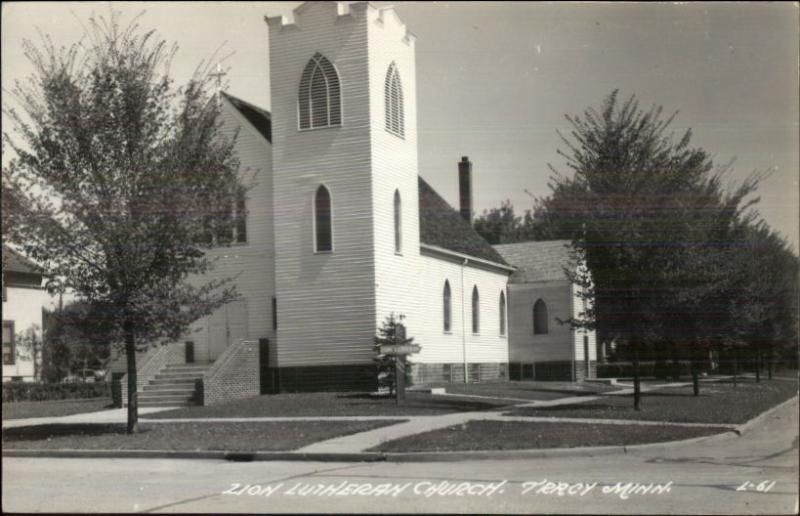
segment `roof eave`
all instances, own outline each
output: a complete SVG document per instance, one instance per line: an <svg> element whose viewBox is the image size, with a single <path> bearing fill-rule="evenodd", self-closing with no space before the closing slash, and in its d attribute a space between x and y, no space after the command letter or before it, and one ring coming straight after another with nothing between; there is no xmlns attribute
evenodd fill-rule
<svg viewBox="0 0 800 516"><path fill-rule="evenodd" d="M428 244L420 243L420 249L429 251L436 254L439 254L464 260L468 263L471 262L498 269L510 274L516 271L516 267L502 264L492 261L453 251L437 246Z"/></svg>

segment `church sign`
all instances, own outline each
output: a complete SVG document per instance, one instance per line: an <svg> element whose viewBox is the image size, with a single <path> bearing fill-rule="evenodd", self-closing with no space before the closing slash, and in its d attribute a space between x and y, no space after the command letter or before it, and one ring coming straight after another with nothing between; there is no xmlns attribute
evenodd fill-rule
<svg viewBox="0 0 800 516"><path fill-rule="evenodd" d="M406 355L420 352L421 347L417 345L382 345L380 349L381 353L392 356Z"/></svg>

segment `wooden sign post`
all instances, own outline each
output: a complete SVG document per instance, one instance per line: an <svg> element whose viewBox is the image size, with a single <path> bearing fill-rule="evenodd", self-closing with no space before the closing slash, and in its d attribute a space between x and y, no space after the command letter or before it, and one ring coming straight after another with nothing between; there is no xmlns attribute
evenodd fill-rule
<svg viewBox="0 0 800 516"><path fill-rule="evenodd" d="M412 344L404 345L385 345L381 346L381 353L395 357L395 385L396 403L399 404L405 399L405 386L406 356L420 351L420 346ZM405 334L404 327L398 325L398 332L404 341Z"/></svg>

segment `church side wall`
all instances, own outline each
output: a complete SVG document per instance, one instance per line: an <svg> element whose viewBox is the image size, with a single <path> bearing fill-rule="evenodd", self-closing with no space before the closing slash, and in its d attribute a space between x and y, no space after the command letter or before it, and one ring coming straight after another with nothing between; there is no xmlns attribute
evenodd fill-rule
<svg viewBox="0 0 800 516"><path fill-rule="evenodd" d="M242 334L243 338L256 339L266 337L274 342L271 299L274 294L274 254L272 216L271 144L244 120L227 101L223 101L223 125L221 132L226 138L238 133L235 149L240 162L239 175L244 185L250 187L246 197L247 217L247 243L210 249L208 255L217 260L216 265L203 279L232 278L246 308L246 326L244 330L237 329L237 335ZM186 341L194 342L194 360L200 362L209 360L209 342L210 338L209 323L213 317L224 322L224 307L214 315L200 319L192 327L190 331L175 347L175 351L170 354L170 363L184 362L183 346Z"/></svg>
<svg viewBox="0 0 800 516"><path fill-rule="evenodd" d="M508 337L500 335L499 306L500 292L506 287L507 277L505 273L489 271L424 255L420 259L420 265L416 279L419 296L417 303L420 313L420 320L417 326L408 328L408 332L422 348L420 353L412 356L412 362L429 371L424 365L451 364L453 381L463 381L464 350L466 346L466 361L470 366L471 381L477 381L477 369L490 370L493 377L500 378L505 376L505 368L508 361ZM444 332L443 293L445 279L450 283L452 306L451 332ZM472 289L476 284L479 290L480 326L478 334L472 334L471 303ZM490 375L484 373L480 379L489 379ZM480 369L474 364L485 364Z"/></svg>
<svg viewBox="0 0 800 516"><path fill-rule="evenodd" d="M566 320L573 315L573 294L570 281L562 280L530 283L513 283L509 285L510 290L509 301L511 379L549 379L572 380L574 333L568 324L560 324L556 319ZM548 308L548 334L533 334L533 305L539 299L543 299Z"/></svg>
<svg viewBox="0 0 800 516"><path fill-rule="evenodd" d="M418 306L419 291L414 279L419 273L419 228L416 97L416 84L413 40L406 39L406 28L389 9L382 15L376 10L368 10L370 97L373 208L376 306L376 329L390 313L405 315L404 323L411 332L421 324ZM404 109L404 136L399 136L386 131L385 84L386 74L392 62L396 66L401 80ZM394 197L396 189L401 194L401 248L398 254L395 249L394 212Z"/></svg>
<svg viewBox="0 0 800 516"><path fill-rule="evenodd" d="M281 368L280 381L288 389L307 387L318 380L320 388L336 382L336 374L347 378L349 366L371 366L375 315L375 284L370 157L366 4L354 4L349 15L339 16L335 3L307 3L296 13L295 25L282 26L280 19L270 19L269 33L271 96L273 127L273 165L275 217L276 278L278 309L277 364ZM298 130L298 89L303 69L317 51L329 59L338 71L342 95L342 127ZM313 194L322 183L328 188L332 201L333 253L314 253Z"/></svg>

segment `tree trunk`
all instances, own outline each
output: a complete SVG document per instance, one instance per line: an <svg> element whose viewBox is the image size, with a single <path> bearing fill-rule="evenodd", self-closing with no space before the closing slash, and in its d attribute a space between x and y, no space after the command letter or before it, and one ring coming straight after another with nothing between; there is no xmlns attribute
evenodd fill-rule
<svg viewBox="0 0 800 516"><path fill-rule="evenodd" d="M138 398L136 358L135 335L133 322L128 319L123 324L124 337L127 362L128 395L127 425L126 430L128 434L138 433Z"/></svg>
<svg viewBox="0 0 800 516"><path fill-rule="evenodd" d="M738 353L736 349L732 348L733 360L734 360L733 369L734 367L733 383L735 389L737 387L738 373Z"/></svg>
<svg viewBox="0 0 800 516"><path fill-rule="evenodd" d="M680 377L680 367L677 348L677 344L673 341L671 345L672 355L672 376L673 380L678 381Z"/></svg>
<svg viewBox="0 0 800 516"><path fill-rule="evenodd" d="M634 411L641 411L641 402L640 381L639 358L639 347L636 343L634 346Z"/></svg>
<svg viewBox="0 0 800 516"><path fill-rule="evenodd" d="M756 381L758 383L760 383L761 357L761 356L760 352L756 351L755 363Z"/></svg>
<svg viewBox="0 0 800 516"><path fill-rule="evenodd" d="M699 396L699 378L698 369L699 363L698 356L697 345L695 345L692 350L691 359L691 369L693 392L693 396Z"/></svg>
<svg viewBox="0 0 800 516"><path fill-rule="evenodd" d="M772 381L773 375L773 360L771 352L769 357L767 361L768 375L768 379Z"/></svg>

